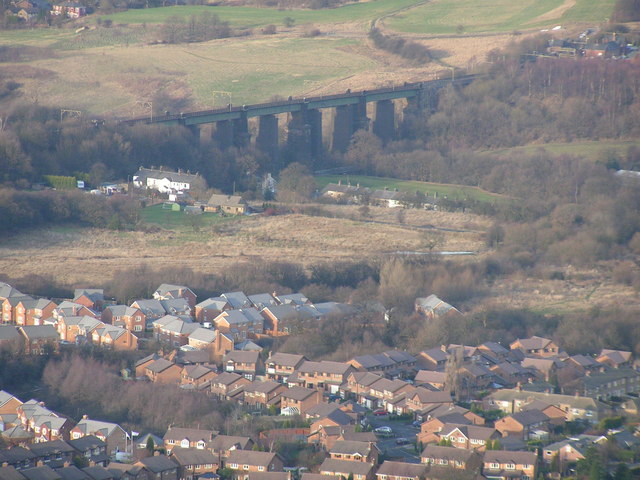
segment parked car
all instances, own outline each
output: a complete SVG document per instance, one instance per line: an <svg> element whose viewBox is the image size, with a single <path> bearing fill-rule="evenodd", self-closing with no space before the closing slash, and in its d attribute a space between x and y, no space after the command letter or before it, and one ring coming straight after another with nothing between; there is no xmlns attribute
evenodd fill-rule
<svg viewBox="0 0 640 480"><path fill-rule="evenodd" d="M382 426L375 429L374 428L374 433L382 437L391 437L394 435L393 431L390 427L386 426Z"/></svg>
<svg viewBox="0 0 640 480"><path fill-rule="evenodd" d="M397 439L396 440L396 444L399 445L404 445L412 443L412 441L411 440L407 438L402 437Z"/></svg>
<svg viewBox="0 0 640 480"><path fill-rule="evenodd" d="M383 416L388 414L388 412L386 410L382 409L378 409L373 412L374 415L379 416Z"/></svg>
<svg viewBox="0 0 640 480"><path fill-rule="evenodd" d="M417 420L413 422L412 421L412 426L416 428L421 428L422 422L421 422Z"/></svg>

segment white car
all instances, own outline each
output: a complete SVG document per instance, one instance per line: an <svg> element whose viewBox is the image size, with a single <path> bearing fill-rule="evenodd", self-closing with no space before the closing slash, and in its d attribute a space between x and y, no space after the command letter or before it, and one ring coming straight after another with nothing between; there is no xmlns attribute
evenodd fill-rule
<svg viewBox="0 0 640 480"><path fill-rule="evenodd" d="M374 429L374 433L380 434L383 435L392 435L393 433L392 429L390 427L386 426L382 426Z"/></svg>

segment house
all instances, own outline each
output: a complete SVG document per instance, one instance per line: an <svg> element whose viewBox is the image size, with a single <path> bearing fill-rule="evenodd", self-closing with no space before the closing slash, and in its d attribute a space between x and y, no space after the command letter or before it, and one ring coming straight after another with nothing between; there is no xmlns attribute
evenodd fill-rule
<svg viewBox="0 0 640 480"><path fill-rule="evenodd" d="M188 191L196 187L206 186L202 177L198 174L185 173L181 171L176 172L163 169L149 169L141 167L133 176L133 185L138 188L145 188L149 190L155 190L159 192L168 194Z"/></svg>
<svg viewBox="0 0 640 480"><path fill-rule="evenodd" d="M257 334L262 334L264 327L264 317L253 307L241 309L224 311L214 319L215 327L222 332L228 334L238 341L253 337Z"/></svg>
<svg viewBox="0 0 640 480"><path fill-rule="evenodd" d="M337 440L329 451L330 458L333 459L368 463L373 465L377 465L380 452L374 443L370 442L351 441L343 440Z"/></svg>
<svg viewBox="0 0 640 480"><path fill-rule="evenodd" d="M349 183L343 185L341 179L337 184L333 183L329 183L322 191L321 195L338 201L340 200L344 200L352 202L357 202L359 196L369 193L369 189L360 188L361 185L353 186Z"/></svg>
<svg viewBox="0 0 640 480"><path fill-rule="evenodd" d="M72 446L78 455L84 458L88 462L89 466L99 465L105 467L109 461L109 457L107 453L107 443L93 435L88 435L77 439L69 440L68 444Z"/></svg>
<svg viewBox="0 0 640 480"><path fill-rule="evenodd" d="M24 403L16 397L9 393L3 390L0 390L0 415L9 414L16 414L17 409ZM0 326L0 332L4 327L5 326ZM8 328L14 328L13 326Z"/></svg>
<svg viewBox="0 0 640 480"><path fill-rule="evenodd" d="M44 465L26 469L19 472L21 475L28 480L63 480L61 476L53 469L49 465Z"/></svg>
<svg viewBox="0 0 640 480"><path fill-rule="evenodd" d="M135 372L135 377L138 378L145 376L146 367L150 365L161 357L157 353L153 353L139 360L134 364Z"/></svg>
<svg viewBox="0 0 640 480"><path fill-rule="evenodd" d="M44 320L52 316L57 304L50 300L46 299L34 299L30 300L21 300L16 306L16 325L42 325Z"/></svg>
<svg viewBox="0 0 640 480"><path fill-rule="evenodd" d="M272 336L284 335L289 334L292 330L292 323L298 322L302 320L301 315L294 305L290 304L285 305L271 305L264 307L261 311L261 313L264 318L264 329L266 333Z"/></svg>
<svg viewBox="0 0 640 480"><path fill-rule="evenodd" d="M635 394L640 393L640 373L633 368L625 367L619 367L600 372L587 372L587 374L562 386L562 393L570 395L578 395L595 398L599 400L608 400L614 397L622 397L629 394Z"/></svg>
<svg viewBox="0 0 640 480"><path fill-rule="evenodd" d="M73 302L78 304L83 305L92 310L97 311L101 310L104 303L104 293L103 289L75 289L74 294Z"/></svg>
<svg viewBox="0 0 640 480"><path fill-rule="evenodd" d="M525 391L516 389L503 389L494 392L486 396L483 400L483 406L486 410L499 409L509 414L519 411L525 405L535 400L540 400L550 405L553 405L565 412L567 421L584 420L590 423L596 423L610 413L609 408L594 398L569 395L553 394L542 392Z"/></svg>
<svg viewBox="0 0 640 480"><path fill-rule="evenodd" d="M433 445L429 445L421 452L421 463L439 467L446 467L452 469L459 470L478 471L482 463L482 456L475 450L469 450L446 446Z"/></svg>
<svg viewBox="0 0 640 480"><path fill-rule="evenodd" d="M80 343L86 341L90 341L92 332L97 328L98 328L106 325L99 320L91 316L86 315L78 316L67 315L63 316L60 316L57 322L57 330L61 340L64 341L74 343Z"/></svg>
<svg viewBox="0 0 640 480"><path fill-rule="evenodd" d="M141 299L133 302L130 307L134 308L139 309L145 316L147 323L150 323L162 317L167 314L167 313L163 305L159 300L151 299Z"/></svg>
<svg viewBox="0 0 640 480"><path fill-rule="evenodd" d="M281 393L287 390L286 386L280 383L268 380L266 381L262 381L256 380L244 386L243 391L244 394L243 399L244 404L249 405L255 408L262 409L273 403Z"/></svg>
<svg viewBox="0 0 640 480"><path fill-rule="evenodd" d="M443 349L438 347L419 352L417 356L417 360L420 365L424 368L428 370L432 370L443 371L445 367L447 360L450 354Z"/></svg>
<svg viewBox="0 0 640 480"><path fill-rule="evenodd" d="M198 479L201 475L210 474L215 474L219 466L219 458L209 451L195 448L190 448L184 449L180 447L172 448L171 455L171 459L178 464L178 478L182 480L193 480Z"/></svg>
<svg viewBox="0 0 640 480"><path fill-rule="evenodd" d="M2 309L3 323L18 324L17 313L17 307L25 302L35 300L30 296L20 294L22 295L11 296L7 298L0 300L0 304L2 305ZM24 311L23 313L23 319L24 317Z"/></svg>
<svg viewBox="0 0 640 480"><path fill-rule="evenodd" d="M270 351L266 364L266 374L269 379L286 383L288 377L294 373L294 371L307 359L302 355L282 353L278 353L272 354Z"/></svg>
<svg viewBox="0 0 640 480"><path fill-rule="evenodd" d="M484 453L482 473L485 478L489 480L532 480L536 479L537 469L537 455L533 452L506 451L496 450L489 450Z"/></svg>
<svg viewBox="0 0 640 480"><path fill-rule="evenodd" d="M259 311L261 311L265 308L271 306L275 306L279 304L279 303L272 294L266 293L262 293L264 294L259 294L249 295L248 298L253 306Z"/></svg>
<svg viewBox="0 0 640 480"><path fill-rule="evenodd" d="M604 366L600 363L595 361L592 357L580 354L576 354L569 357L564 360L565 364L571 366L579 371L583 376L587 372L593 372L599 370Z"/></svg>
<svg viewBox="0 0 640 480"><path fill-rule="evenodd" d="M70 432L70 438L73 440L81 438L88 435L93 435L106 443L108 455L112 456L119 451L125 451L127 443L127 434L124 429L117 424L113 423L89 419L85 414L78 423Z"/></svg>
<svg viewBox="0 0 640 480"><path fill-rule="evenodd" d="M218 464L223 464L234 449L235 450L251 450L254 444L253 440L249 437L241 436L217 435L214 439L207 444L207 449L213 453L219 459Z"/></svg>
<svg viewBox="0 0 640 480"><path fill-rule="evenodd" d="M374 465L364 462L344 460L340 460L332 458L326 458L319 468L320 473L323 475L334 475L345 478L352 478L355 480L373 480L375 469Z"/></svg>
<svg viewBox="0 0 640 480"><path fill-rule="evenodd" d="M369 200L372 204L389 208L396 208L404 206L404 200L405 196L404 193L398 191L397 189L393 190L388 190L385 186L385 190L375 190L369 194Z"/></svg>
<svg viewBox="0 0 640 480"><path fill-rule="evenodd" d="M439 391L432 391L422 387L417 387L413 393L407 396L406 401L406 406L408 411L415 412L419 414L432 407L438 405L453 405L451 394L449 392Z"/></svg>
<svg viewBox="0 0 640 480"><path fill-rule="evenodd" d="M182 368L180 385L191 385L195 387L198 387L208 382L217 376L217 372L212 368L201 365L187 365Z"/></svg>
<svg viewBox="0 0 640 480"><path fill-rule="evenodd" d="M281 392L280 396L281 408L281 413L284 414L287 412L292 415L299 414L303 414L312 407L318 404L322 401L322 393L317 390L308 389L299 386L295 386Z"/></svg>
<svg viewBox="0 0 640 480"><path fill-rule="evenodd" d="M28 449L21 446L17 446L4 450L0 450L0 471L3 471L7 468L13 468L19 470L23 470L35 466L36 462L36 455Z"/></svg>
<svg viewBox="0 0 640 480"><path fill-rule="evenodd" d="M428 465L391 461L385 460L379 468L376 473L377 480L425 480L428 469Z"/></svg>
<svg viewBox="0 0 640 480"><path fill-rule="evenodd" d="M11 349L17 352L23 349L24 345L24 341L23 337L20 333L17 328L12 325L0 325L0 348L7 349Z"/></svg>
<svg viewBox="0 0 640 480"><path fill-rule="evenodd" d="M89 308L83 305L70 301L65 300L58 305L53 311L52 317L57 320L63 317L68 316L89 316L97 319L99 316L96 312Z"/></svg>
<svg viewBox="0 0 640 480"><path fill-rule="evenodd" d="M633 357L631 352L617 350L603 349L600 353L596 358L595 361L609 366L614 368L627 367L631 367L633 362Z"/></svg>
<svg viewBox="0 0 640 480"><path fill-rule="evenodd" d="M395 366L395 362L387 356L383 354L369 354L365 355L357 356L347 362L347 363L351 365L357 370L363 372L372 372L384 375L386 371L390 370Z"/></svg>
<svg viewBox="0 0 640 480"><path fill-rule="evenodd" d="M424 315L428 318L432 320L436 318L462 316L461 312L451 305L442 300L433 294L426 297L416 298L414 306L415 307L415 311Z"/></svg>
<svg viewBox="0 0 640 480"><path fill-rule="evenodd" d="M34 442L38 443L56 440L69 440L71 429L75 426L75 422L67 417L48 415L41 415L37 416L34 416L30 424L31 429L34 433Z"/></svg>
<svg viewBox="0 0 640 480"><path fill-rule="evenodd" d="M522 360L521 365L524 368L528 369L538 377L547 381L551 381L556 375L558 371L565 366L558 358L539 358L527 357Z"/></svg>
<svg viewBox="0 0 640 480"><path fill-rule="evenodd" d="M145 367L145 374L153 383L176 384L180 383L182 370L181 367L163 358L159 358Z"/></svg>
<svg viewBox="0 0 640 480"><path fill-rule="evenodd" d="M259 472L282 471L284 466L283 460L280 455L274 452L264 452L249 450L240 450L236 449L231 451L225 462L225 467L241 472Z"/></svg>
<svg viewBox="0 0 640 480"><path fill-rule="evenodd" d="M298 379L305 388L316 388L334 394L338 392L340 385L343 384L350 373L356 370L350 365L345 363L328 361L313 362L309 361L305 361L300 365L296 371Z"/></svg>
<svg viewBox="0 0 640 480"><path fill-rule="evenodd" d="M510 344L510 349L513 350L518 349L523 351L527 356L548 357L556 357L560 352L558 345L549 339L537 336L533 336L526 339L518 339Z"/></svg>
<svg viewBox="0 0 640 480"><path fill-rule="evenodd" d="M171 453L175 446L184 449L190 449L203 450L207 447L208 443L212 441L217 434L216 431L210 430L176 427L170 426L165 434L163 438L163 444L167 453Z"/></svg>
<svg viewBox="0 0 640 480"><path fill-rule="evenodd" d="M237 373L242 375L249 380L253 380L258 373L264 371L264 365L259 352L255 351L248 351L232 350L225 355L223 362L225 371Z"/></svg>
<svg viewBox="0 0 640 480"><path fill-rule="evenodd" d="M158 455L140 459L135 465L141 467L144 473L146 473L146 480L178 480L178 465L171 459L164 455Z"/></svg>
<svg viewBox="0 0 640 480"><path fill-rule="evenodd" d="M223 298L228 301L232 309L252 308L252 303L248 297L244 293L240 291L234 292L227 292L220 295Z"/></svg>
<svg viewBox="0 0 640 480"><path fill-rule="evenodd" d="M529 410L522 410L495 421L495 429L499 431L502 436L514 435L525 441L533 439L539 439L539 430L548 433L549 431L550 418L540 410L535 409Z"/></svg>
<svg viewBox="0 0 640 480"><path fill-rule="evenodd" d="M143 469L142 465L135 465L116 462L112 462L108 464L107 470L114 475L115 480L147 480L147 474L149 472Z"/></svg>
<svg viewBox="0 0 640 480"><path fill-rule="evenodd" d="M58 351L60 338L59 339L58 333L54 327L49 325L35 326L25 326L18 327L19 333L24 337L25 353L35 355L40 355Z"/></svg>
<svg viewBox="0 0 640 480"><path fill-rule="evenodd" d="M208 322L213 322L214 319L224 311L233 309L232 305L225 298L219 297L212 297L201 302L195 305L195 317L197 321L201 323Z"/></svg>
<svg viewBox="0 0 640 480"><path fill-rule="evenodd" d="M181 298L186 300L191 308L194 308L196 304L197 296L192 290L185 286L168 284L161 284L153 294L153 298L157 300L164 300L177 299Z"/></svg>
<svg viewBox="0 0 640 480"><path fill-rule="evenodd" d="M180 317L169 314L157 319L152 322L154 337L157 341L167 343L175 347L187 345L189 341L189 337L196 329L200 328L200 324L193 322L187 317Z"/></svg>
<svg viewBox="0 0 640 480"><path fill-rule="evenodd" d="M445 372L434 371L426 370L419 370L415 377L414 382L415 386L429 385L438 389L441 390L443 389L446 381L446 376Z"/></svg>
<svg viewBox="0 0 640 480"><path fill-rule="evenodd" d="M246 201L241 196L235 195L213 194L207 203L204 207L205 212L223 213L233 215L243 215L247 212L248 208Z"/></svg>
<svg viewBox="0 0 640 480"><path fill-rule="evenodd" d="M70 465L76 450L63 440L56 440L46 442L36 443L29 445L29 450L35 455L34 459L35 465L45 465L54 468L58 468Z"/></svg>
<svg viewBox="0 0 640 480"><path fill-rule="evenodd" d="M138 338L130 331L124 328L108 325L95 328L91 334L92 343L99 346L112 349L116 351L129 351L136 350L138 346Z"/></svg>
<svg viewBox="0 0 640 480"><path fill-rule="evenodd" d="M490 367L491 372L499 377L504 381L503 386L508 386L512 387L522 383L526 383L531 379L535 378L535 374L530 370L517 363L505 362L501 362Z"/></svg>
<svg viewBox="0 0 640 480"><path fill-rule="evenodd" d="M251 381L243 376L233 372L223 372L210 381L211 389L211 393L219 399L226 399L230 393L239 388L247 385L251 383Z"/></svg>
<svg viewBox="0 0 640 480"><path fill-rule="evenodd" d="M587 448L594 443L593 439L581 436L582 438L565 439L545 446L542 450L542 460L547 465L551 465L557 458L559 472L563 473L567 471L569 467L574 466L580 460L584 459Z"/></svg>
<svg viewBox="0 0 640 480"><path fill-rule="evenodd" d="M87 14L85 6L78 3L68 1L61 4L53 5L53 9L51 13L54 15L58 15L63 16L70 18L79 18L84 16Z"/></svg>
<svg viewBox="0 0 640 480"><path fill-rule="evenodd" d="M131 332L139 333L146 331L146 316L140 309L123 305L113 305L105 308L102 312L101 319L103 323L118 326L125 328Z"/></svg>
<svg viewBox="0 0 640 480"><path fill-rule="evenodd" d="M457 448L472 449L480 451L484 451L487 447L487 443L500 437L499 432L493 428L473 425L451 424L445 424L442 429L438 434L439 439L451 442L452 446Z"/></svg>

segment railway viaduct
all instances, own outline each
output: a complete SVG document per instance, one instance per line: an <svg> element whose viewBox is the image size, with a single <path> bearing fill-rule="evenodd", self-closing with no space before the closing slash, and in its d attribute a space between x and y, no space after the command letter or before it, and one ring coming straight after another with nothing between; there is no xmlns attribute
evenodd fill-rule
<svg viewBox="0 0 640 480"><path fill-rule="evenodd" d="M139 123L187 126L199 139L201 125L216 124L211 137L222 150L234 146L240 148L250 145L249 118L258 118L258 131L255 141L255 146L275 160L280 155L278 114L288 114L287 131L287 144L303 155L316 158L322 150L323 134L322 109L334 109L331 149L340 153L347 150L353 133L360 129L368 129L371 122L372 131L386 143L396 137L396 111L394 100L404 99L408 102L404 112L419 109L434 103L437 91L448 85L466 85L472 81L473 76L465 76L454 79L440 79L385 88L325 96L297 98L260 104L234 106L230 104L224 108L154 117L137 118L120 122L129 125ZM374 103L374 117L373 123L367 115L368 103Z"/></svg>

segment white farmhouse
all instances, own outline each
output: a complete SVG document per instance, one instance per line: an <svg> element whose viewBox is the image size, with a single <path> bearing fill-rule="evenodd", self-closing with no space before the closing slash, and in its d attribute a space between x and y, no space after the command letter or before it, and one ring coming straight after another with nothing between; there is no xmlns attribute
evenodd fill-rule
<svg viewBox="0 0 640 480"><path fill-rule="evenodd" d="M185 173L181 171L175 172L170 170L158 169L149 169L140 167L138 171L133 177L133 185L139 188L146 188L158 191L162 193L173 193L184 192L192 189L195 184L203 184L203 178L198 174Z"/></svg>

